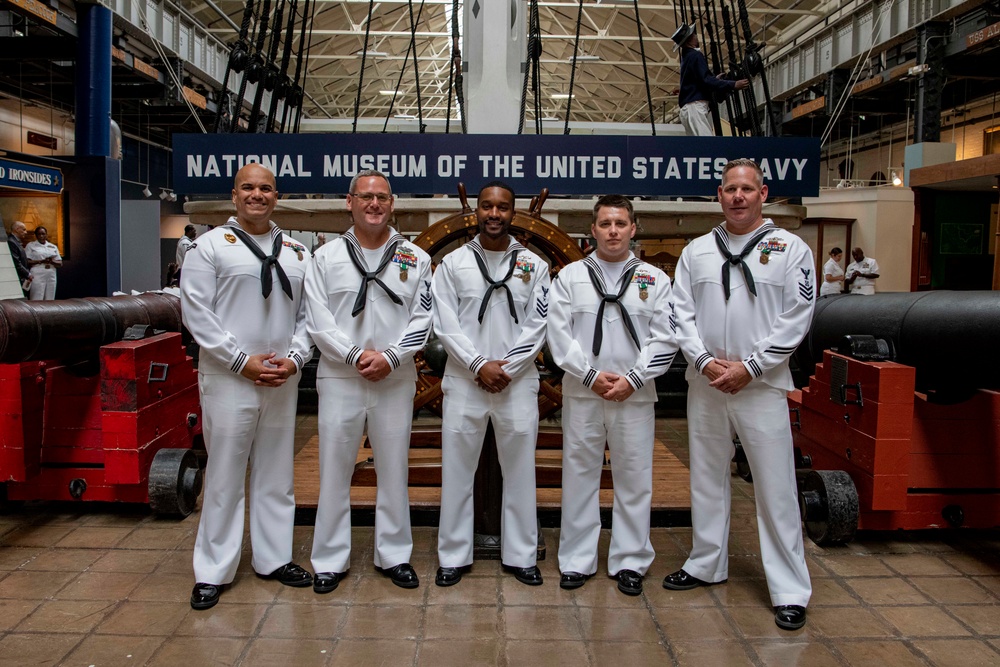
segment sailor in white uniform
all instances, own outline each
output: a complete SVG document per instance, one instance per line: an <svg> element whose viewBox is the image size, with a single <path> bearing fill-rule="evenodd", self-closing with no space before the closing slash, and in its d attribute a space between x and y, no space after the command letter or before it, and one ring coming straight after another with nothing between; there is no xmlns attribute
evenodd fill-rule
<svg viewBox="0 0 1000 667"><path fill-rule="evenodd" d="M734 453L733 436L738 433L753 475L761 554L777 626L787 630L803 627L812 587L805 562L796 488L792 440L786 393L793 388L788 359L810 327L816 284L812 253L801 239L777 227L760 213L768 192L760 169L752 160L740 159L726 164L718 194L726 222L683 249L674 279L679 344L688 361L688 408L693 534L693 548L682 569L665 577L664 588L682 590L724 582L728 576L728 542L730 507L730 461Z"/></svg>
<svg viewBox="0 0 1000 667"><path fill-rule="evenodd" d="M655 388L653 379L667 371L676 354L671 283L665 272L636 258L628 247L636 232L634 209L627 198L610 194L596 201L591 232L597 242L597 252L562 269L553 282L547 340L555 362L566 372L563 381L563 461L562 512L559 557L562 589L579 588L598 568L598 543L601 529L599 495L605 445L609 447L614 486L614 503L607 573L617 579L620 592L634 596L642 592L642 579L655 557L650 538Z"/></svg>
<svg viewBox="0 0 1000 667"><path fill-rule="evenodd" d="M351 537L350 486L361 440L366 428L375 463L378 487L375 522L375 566L401 588L416 588L420 581L409 563L413 546L408 499L408 456L416 379L413 355L424 346L430 330L432 315L430 258L423 250L407 241L389 225L395 207L389 182L382 173L367 169L354 176L346 202L354 224L344 235L317 248L306 282L308 329L322 355L318 369L320 472L320 492L311 557L316 574L313 589L318 593L333 592L350 566Z"/></svg>
<svg viewBox="0 0 1000 667"><path fill-rule="evenodd" d="M544 342L550 281L548 264L508 234L514 215L515 194L509 186L496 180L480 190L476 210L480 233L471 241L445 256L435 273L432 285L435 306L434 329L449 355L442 384L444 395L442 433L442 495L438 547L439 567L435 582L439 587L457 584L465 568L473 563L473 481L488 424L492 419L503 476L503 496L501 548L502 564L522 583L539 586L543 580L536 565L537 531L535 484L535 450L538 422L538 373L534 361Z"/></svg>
<svg viewBox="0 0 1000 667"><path fill-rule="evenodd" d="M36 240L28 243L24 249L32 280L29 287L29 300L54 300L55 296L57 280L57 269L62 267L62 259L57 246L47 240L47 229L43 226L37 226L34 231Z"/></svg>
<svg viewBox="0 0 1000 667"><path fill-rule="evenodd" d="M844 284L852 294L871 295L875 294L875 281L879 278L880 270L878 263L874 258L866 257L862 248L856 246L852 251L852 257L854 261L849 264L846 269L846 277Z"/></svg>
<svg viewBox="0 0 1000 667"><path fill-rule="evenodd" d="M191 607L204 610L217 604L222 587L233 581L240 558L243 534L246 473L249 461L250 529L253 569L261 576L292 586L309 586L313 579L307 571L291 562L295 505L293 487L294 427L299 371L312 352L306 328L303 286L310 259L308 251L269 220L277 201L274 175L259 164L249 164L237 173L232 196L237 215L204 235L187 252L181 284L182 320L200 346L199 385L208 458L202 509L193 560L196 583L191 598Z"/></svg>

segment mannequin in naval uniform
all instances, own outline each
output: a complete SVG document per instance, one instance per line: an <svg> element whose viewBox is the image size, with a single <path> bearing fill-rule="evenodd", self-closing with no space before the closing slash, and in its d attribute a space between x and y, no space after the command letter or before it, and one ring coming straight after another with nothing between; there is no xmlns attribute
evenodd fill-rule
<svg viewBox="0 0 1000 667"><path fill-rule="evenodd" d="M753 474L761 555L777 626L790 631L804 626L811 585L805 561L796 487L792 440L786 393L793 388L788 359L811 326L816 284L812 253L804 242L761 216L767 190L760 167L750 159L730 161L724 168L718 195L726 222L684 247L675 276L675 288L678 340L688 362L688 410L693 536L692 551L682 568L666 577L662 586L675 591L726 582L728 575L728 540L730 509L730 462L734 453L733 436L738 433Z"/></svg>
<svg viewBox="0 0 1000 667"><path fill-rule="evenodd" d="M200 346L199 386L208 459L203 502L193 561L196 583L190 601L194 610L214 607L222 591L235 577L242 547L246 475L249 462L250 531L253 570L259 575L295 587L311 585L311 574L291 561L295 504L293 490L294 427L299 370L312 351L306 328L303 285L310 258L308 251L269 220L278 199L274 175L260 164L249 164L238 171L231 196L237 212L227 223L202 235L187 251L180 288L183 322Z"/></svg>
<svg viewBox="0 0 1000 667"><path fill-rule="evenodd" d="M382 173L366 169L353 177L346 203L354 224L344 235L317 248L306 282L308 329L321 354L317 377L319 399L320 493L312 550L316 593L328 593L336 589L349 566L351 546L350 485L361 439L367 428L377 475L374 565L397 586L416 589L420 581L409 562L413 546L408 499L408 455L416 380L413 355L424 346L430 330L432 313L430 257L389 226L394 207L390 183Z"/></svg>
<svg viewBox="0 0 1000 667"><path fill-rule="evenodd" d="M515 194L507 184L495 180L481 189L476 206L479 234L470 242L445 256L431 282L435 305L434 329L449 355L442 384L444 396L442 431L442 497L438 546L439 568L434 582L440 587L458 584L465 568L473 564L473 497L474 477L488 424L492 419L503 478L501 557L504 568L525 585L542 585L542 577L536 565L537 529L535 485L535 448L538 424L538 371L533 363L544 342L550 281L548 264L508 234L514 216Z"/></svg>

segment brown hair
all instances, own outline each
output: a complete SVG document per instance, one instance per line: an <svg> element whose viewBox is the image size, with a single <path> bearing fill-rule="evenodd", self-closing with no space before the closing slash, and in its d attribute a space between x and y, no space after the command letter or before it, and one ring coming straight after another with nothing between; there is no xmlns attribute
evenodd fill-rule
<svg viewBox="0 0 1000 667"><path fill-rule="evenodd" d="M599 210L604 207L613 208L622 208L627 210L630 221L635 225L636 219L633 206L630 200L622 195L612 194L600 197L596 202L593 208L593 222L596 223Z"/></svg>

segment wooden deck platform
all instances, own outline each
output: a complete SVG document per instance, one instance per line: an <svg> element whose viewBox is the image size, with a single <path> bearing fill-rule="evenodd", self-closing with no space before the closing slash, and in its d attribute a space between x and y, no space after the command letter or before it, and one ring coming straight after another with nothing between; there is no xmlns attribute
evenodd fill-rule
<svg viewBox="0 0 1000 667"><path fill-rule="evenodd" d="M652 509L655 518L658 514L673 517L670 521L675 525L678 515L682 517L690 512L689 470L661 441L657 440L654 447L653 468L653 494ZM297 507L302 515L311 515L318 503L319 485L318 436L313 435L295 456L295 490ZM409 493L411 508L435 513L440 507L440 488L436 486L410 486ZM352 510L374 511L376 489L372 486L351 486ZM561 488L541 488L537 489L537 501L540 512L559 510ZM440 460L440 449L413 447L410 451L411 462ZM561 449L538 449L535 457L540 466L558 462L561 456ZM600 492L602 510L611 510L613 490L604 487ZM358 463L365 462L371 455L371 450L361 447L359 442ZM662 524L654 519L654 524Z"/></svg>

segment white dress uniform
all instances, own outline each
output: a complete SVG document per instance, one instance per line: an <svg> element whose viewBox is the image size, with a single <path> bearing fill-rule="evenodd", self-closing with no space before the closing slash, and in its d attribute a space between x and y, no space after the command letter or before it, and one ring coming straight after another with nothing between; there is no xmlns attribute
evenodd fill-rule
<svg viewBox="0 0 1000 667"><path fill-rule="evenodd" d="M880 268L876 260L870 257L866 257L860 262L854 261L847 266L846 275L849 276L856 271L860 273L871 274L876 274L880 273ZM876 279L872 279L859 276L854 280L850 286L850 293L854 294L871 295L875 294L875 285Z"/></svg>
<svg viewBox="0 0 1000 667"><path fill-rule="evenodd" d="M828 259L823 268L823 275L817 277L821 284L820 291L820 296L836 295L841 293L843 286L843 282L826 282L825 275L831 275L835 277L840 277L845 275L844 271L840 266L832 257Z"/></svg>
<svg viewBox="0 0 1000 667"><path fill-rule="evenodd" d="M178 241L175 254L175 262L178 270L182 268L186 254L195 241L183 234Z"/></svg>
<svg viewBox="0 0 1000 667"><path fill-rule="evenodd" d="M679 344L689 363L687 374L693 537L692 551L682 569L699 580L715 583L728 579L728 543L730 508L730 462L734 453L733 436L738 433L753 473L761 554L773 606L807 605L812 591L804 556L786 392L793 388L788 359L810 327L815 295L813 254L802 240L765 219L763 227L738 237L727 233L723 225L691 242L683 251L677 267L674 285ZM753 380L736 394L726 394L709 386L709 379L700 373L713 358L742 362ZM736 256L753 241L742 266L732 266L720 251L716 238ZM729 266L730 296L727 301L723 265ZM756 297L751 292L743 267L751 274Z"/></svg>
<svg viewBox="0 0 1000 667"><path fill-rule="evenodd" d="M563 460L562 515L559 554L559 570L590 575L597 571L600 528L599 493L605 443L609 446L614 486L612 532L607 571L611 576L626 568L644 575L655 557L650 538L655 388L653 379L667 371L677 352L671 285L668 276L659 269L630 255L624 263L608 264L591 256L564 267L553 282L547 340L554 360L563 370ZM624 375L635 391L623 402L606 401L590 389L601 371ZM605 275L602 265L621 269L618 277ZM605 294L618 295L620 305L605 301ZM595 341L600 336L599 351L595 354ZM601 284L601 294L594 282Z"/></svg>
<svg viewBox="0 0 1000 667"><path fill-rule="evenodd" d="M533 363L544 342L550 282L548 264L512 238L491 279L498 286L491 290L476 257L487 265L487 255L477 238L445 256L435 273L432 285L434 300L434 329L449 355L442 384L444 395L442 433L442 495L438 547L440 567L463 567L473 563L473 495L474 479L488 423L492 419L503 478L503 504L501 524L501 555L503 565L524 568L536 565L537 543L535 460L538 420L538 371ZM475 381L479 371L488 360L508 360L503 369L512 379L504 391L494 394L480 388Z"/></svg>
<svg viewBox="0 0 1000 667"><path fill-rule="evenodd" d="M291 299L276 274L269 297L262 297L262 262L233 230L242 229L235 218L201 236L187 254L181 286L182 320L200 347L199 386L208 459L202 510L193 558L195 581L214 584L232 583L239 562L243 536L246 471L250 462L250 533L253 569L265 575L292 561L292 536L295 507L293 486L294 428L299 371L280 387L259 387L240 374L251 355L271 352L292 359L299 370L311 355L311 342L307 334L303 286L310 257L307 250L271 222L269 234L249 237L269 256L275 237L282 240L277 260L288 279Z"/></svg>
<svg viewBox="0 0 1000 667"><path fill-rule="evenodd" d="M57 268L43 264L37 264L29 268L32 277L32 281L29 287L29 300L54 300L57 280ZM54 260L61 261L61 256L56 245L48 241L41 243L36 240L28 243L25 247L26 257L30 260Z"/></svg>
<svg viewBox="0 0 1000 667"><path fill-rule="evenodd" d="M380 251L365 251L352 230L317 249L306 280L308 331L322 354L318 369L320 465L320 496L317 511L311 560L316 572L344 572L349 568L351 544L350 483L366 426L373 453L378 483L375 525L375 566L388 569L411 560L412 542L408 496L408 455L416 380L413 355L423 347L430 332L432 313L430 257L389 227L390 237ZM393 370L386 378L374 383L362 377L355 366L365 349L379 350ZM354 262L361 262L367 268L364 275Z"/></svg>

